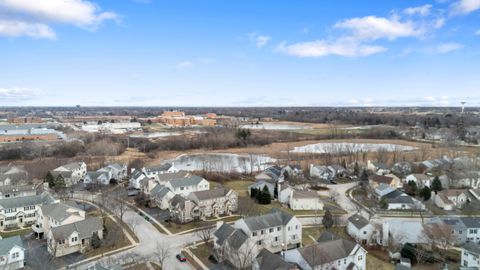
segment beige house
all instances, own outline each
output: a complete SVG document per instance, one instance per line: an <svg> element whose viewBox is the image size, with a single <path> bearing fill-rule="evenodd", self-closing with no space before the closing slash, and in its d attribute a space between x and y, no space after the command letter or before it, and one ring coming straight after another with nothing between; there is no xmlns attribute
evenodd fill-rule
<svg viewBox="0 0 480 270"><path fill-rule="evenodd" d="M392 174L386 175L378 175L374 174L374 175L369 176L369 181L370 185L374 190L379 185L382 183L386 184L391 187L396 189L397 188L401 188L403 185L402 181L396 176Z"/></svg>
<svg viewBox="0 0 480 270"><path fill-rule="evenodd" d="M101 218L97 217L93 217L72 223L51 228L47 235L47 248L49 253L55 257L59 257L77 252L83 253L91 249L92 238L97 235L100 240L103 239L103 226Z"/></svg>
<svg viewBox="0 0 480 270"><path fill-rule="evenodd" d="M292 210L323 210L324 204L321 199L317 192L309 190L293 190L291 194L290 199L289 205Z"/></svg>
<svg viewBox="0 0 480 270"><path fill-rule="evenodd" d="M448 211L452 210L455 208L463 208L466 203L467 203L468 199L468 191L466 190L462 190L448 189L450 190L445 190L439 191L435 196L435 200L434 198L435 205L436 205L441 208Z"/></svg>
<svg viewBox="0 0 480 270"><path fill-rule="evenodd" d="M73 223L80 221L85 219L85 211L82 210L73 205L62 203L54 203L56 204L45 205L41 206L37 211L36 216L37 219L35 224L32 225L32 228L36 236L41 239L46 234L51 230L51 228Z"/></svg>

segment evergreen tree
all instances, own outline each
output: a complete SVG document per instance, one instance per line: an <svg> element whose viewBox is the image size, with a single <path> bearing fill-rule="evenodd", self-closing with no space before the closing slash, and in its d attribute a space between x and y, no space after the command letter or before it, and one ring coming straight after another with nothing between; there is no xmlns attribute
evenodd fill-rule
<svg viewBox="0 0 480 270"><path fill-rule="evenodd" d="M250 197L253 198L257 198L258 189L252 187L250 191Z"/></svg>
<svg viewBox="0 0 480 270"><path fill-rule="evenodd" d="M91 240L91 247L92 245L93 249L95 249L99 248L101 245L101 240L98 235L97 233L94 233Z"/></svg>
<svg viewBox="0 0 480 270"><path fill-rule="evenodd" d="M63 176L59 174L55 179L54 184L54 188L57 189L66 187L66 186Z"/></svg>
<svg viewBox="0 0 480 270"><path fill-rule="evenodd" d="M362 175L360 176L360 180L363 182L368 182L369 178L367 171L365 169L362 171Z"/></svg>
<svg viewBox="0 0 480 270"><path fill-rule="evenodd" d="M46 176L45 178L45 182L47 182L48 183L50 188L52 188L53 187L55 183L55 179L53 175L52 175L50 171L49 171Z"/></svg>
<svg viewBox="0 0 480 270"><path fill-rule="evenodd" d="M354 175L358 177L360 175L360 171L359 166L357 162L355 162L354 167Z"/></svg>
<svg viewBox="0 0 480 270"><path fill-rule="evenodd" d="M429 187L425 186L425 187L421 189L420 194L420 195L423 199L425 201L429 200L431 196L431 189Z"/></svg>
<svg viewBox="0 0 480 270"><path fill-rule="evenodd" d="M380 208L382 209L386 209L388 208L388 204L386 200L384 199L386 198L382 198L380 201Z"/></svg>
<svg viewBox="0 0 480 270"><path fill-rule="evenodd" d="M436 194L443 189L442 186L442 184L438 176L436 176L433 181L431 187L432 189Z"/></svg>
<svg viewBox="0 0 480 270"><path fill-rule="evenodd" d="M264 187L261 193L262 193L261 200L260 204L270 204L271 202L271 195L267 186L264 186Z"/></svg>
<svg viewBox="0 0 480 270"><path fill-rule="evenodd" d="M408 195L413 196L415 196L417 191L417 186L415 182L413 181L409 181L405 187L405 191Z"/></svg>
<svg viewBox="0 0 480 270"><path fill-rule="evenodd" d="M322 220L322 224L324 227L324 228L328 230L333 227L334 223L333 216L328 208L325 212L324 216Z"/></svg>

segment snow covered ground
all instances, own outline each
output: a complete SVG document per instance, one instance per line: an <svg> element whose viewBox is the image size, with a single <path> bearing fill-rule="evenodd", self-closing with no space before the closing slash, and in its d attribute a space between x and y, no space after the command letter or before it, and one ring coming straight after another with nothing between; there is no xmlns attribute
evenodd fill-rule
<svg viewBox="0 0 480 270"><path fill-rule="evenodd" d="M275 130L297 130L308 129L312 129L312 127L310 126L297 125L281 124L272 124L264 123L266 124L250 125L242 125L241 128L248 129L256 129Z"/></svg>
<svg viewBox="0 0 480 270"><path fill-rule="evenodd" d="M188 155L186 154L178 156L176 159L168 161L173 163L176 168L180 170L191 171L202 171L202 170L214 172L228 172L247 173L260 171L265 169L277 160L265 155L241 155L225 153L216 153L212 154L194 154Z"/></svg>
<svg viewBox="0 0 480 270"><path fill-rule="evenodd" d="M179 132L152 132L152 133L134 134L130 135L130 137L135 138L156 138L174 136L178 136L183 134Z"/></svg>
<svg viewBox="0 0 480 270"><path fill-rule="evenodd" d="M391 152L396 151L411 151L417 148L409 146L394 144L384 144L362 143L319 143L317 144L311 144L299 147L295 147L292 152L297 153L344 153L367 152L372 152L382 150Z"/></svg>

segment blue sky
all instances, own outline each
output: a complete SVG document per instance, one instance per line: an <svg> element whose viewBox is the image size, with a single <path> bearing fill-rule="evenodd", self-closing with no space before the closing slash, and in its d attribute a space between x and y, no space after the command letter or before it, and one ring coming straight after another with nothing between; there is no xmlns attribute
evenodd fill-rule
<svg viewBox="0 0 480 270"><path fill-rule="evenodd" d="M108 0L0 0L0 106L32 105L137 106L355 106L385 105L406 106L422 105L457 106L460 100L467 100L467 104L480 106L480 0L434 0L430 1L356 0L317 1L297 0Z"/></svg>

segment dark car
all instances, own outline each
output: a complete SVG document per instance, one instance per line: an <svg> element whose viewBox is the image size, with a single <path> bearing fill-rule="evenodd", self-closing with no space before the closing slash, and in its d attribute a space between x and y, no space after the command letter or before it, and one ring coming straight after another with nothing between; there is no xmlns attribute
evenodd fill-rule
<svg viewBox="0 0 480 270"><path fill-rule="evenodd" d="M208 258L209 261L215 264L219 263L218 262L214 255L210 255Z"/></svg>
<svg viewBox="0 0 480 270"><path fill-rule="evenodd" d="M181 254L177 254L176 257L180 262L186 262L187 261L186 257Z"/></svg>

